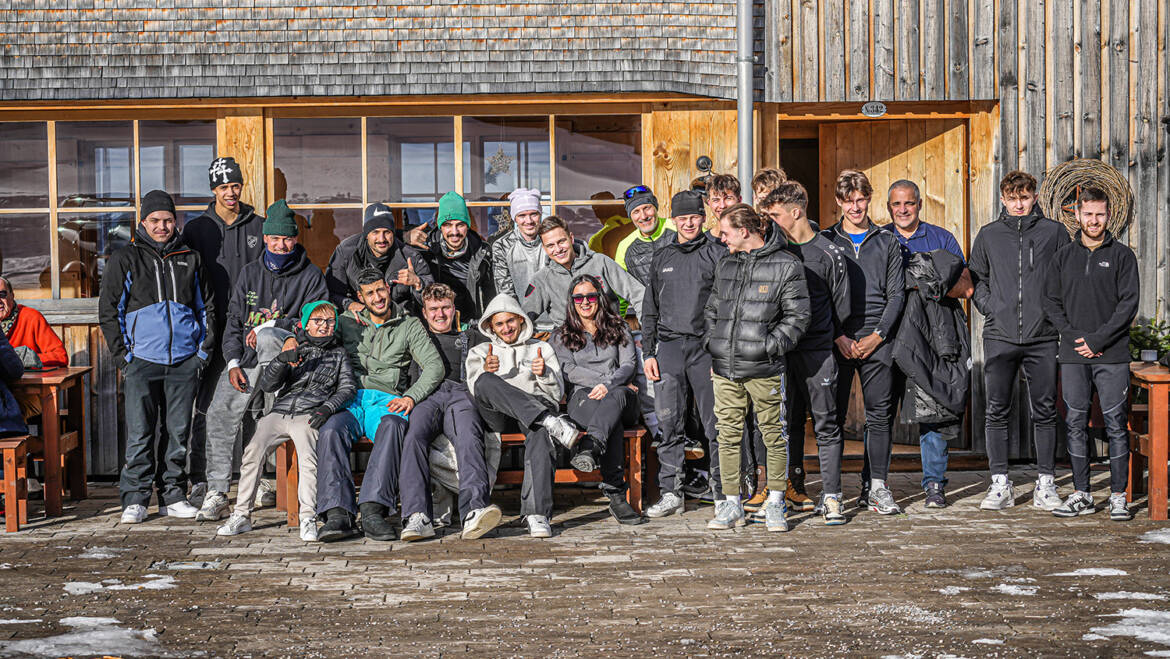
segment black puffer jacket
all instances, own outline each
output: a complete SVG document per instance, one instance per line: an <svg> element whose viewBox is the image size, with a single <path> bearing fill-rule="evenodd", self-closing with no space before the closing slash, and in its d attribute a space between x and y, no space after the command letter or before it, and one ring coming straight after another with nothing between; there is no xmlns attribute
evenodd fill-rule
<svg viewBox="0 0 1170 659"><path fill-rule="evenodd" d="M1070 241L1068 231L1060 224L1044 217L1037 205L1029 216L1009 216L1003 209L998 219L982 228L976 236L971 251L969 267L974 285L973 303L986 319L983 332L984 339L995 339L1021 345L1058 340L1057 330L1049 321L1043 307L1047 273L1056 251Z"/></svg>
<svg viewBox="0 0 1170 659"><path fill-rule="evenodd" d="M325 279L329 294L329 300L344 313L351 302L357 302L358 279L365 264L372 261L365 233L358 233L343 240L334 251L325 272ZM391 283L391 297L394 302L413 308L421 303L421 291L394 282L400 269L406 269L409 261L424 286L434 282L430 268L422 252L404 242L397 235L389 249L389 260L382 270L386 281Z"/></svg>
<svg viewBox="0 0 1170 659"><path fill-rule="evenodd" d="M712 357L714 373L733 380L773 377L785 371L784 355L796 346L809 324L810 304L802 262L783 248L785 240L774 226L770 224L764 246L750 252L737 252L726 255L717 264L711 293L705 308L706 333L705 346Z"/></svg>
<svg viewBox="0 0 1170 659"><path fill-rule="evenodd" d="M960 420L966 407L969 388L971 364L967 320L959 300L945 296L958 280L964 268L963 260L940 248L930 252L915 253L910 258L905 277L907 290L905 307L898 333L893 345L893 356L899 368L906 376L906 389L902 407L902 420L907 423L937 423Z"/></svg>
<svg viewBox="0 0 1170 659"><path fill-rule="evenodd" d="M258 378L257 387L261 392L278 394L270 413L289 415L308 414L323 404L335 413L345 408L353 398L358 388L350 360L344 347L335 338L323 347L311 344L302 332L298 332L297 365L293 366L283 358L273 359L263 370Z"/></svg>

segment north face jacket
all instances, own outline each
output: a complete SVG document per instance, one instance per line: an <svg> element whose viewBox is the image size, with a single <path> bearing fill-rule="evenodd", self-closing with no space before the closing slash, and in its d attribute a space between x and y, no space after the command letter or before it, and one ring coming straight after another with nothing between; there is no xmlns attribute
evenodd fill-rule
<svg viewBox="0 0 1170 659"><path fill-rule="evenodd" d="M213 317L216 301L214 291L199 254L188 246L177 233L161 250L146 235L140 224L132 243L113 252L106 265L98 301L99 324L116 363L123 366L136 358L163 365L175 365L194 355L207 362L214 349L216 338Z"/></svg>
<svg viewBox="0 0 1170 659"><path fill-rule="evenodd" d="M336 337L324 346L315 345L307 340L304 332L298 332L298 362L296 366L280 359L273 359L262 371L257 382L257 387L260 391L276 394L277 398L270 412L290 416L309 414L321 405L327 407L331 414L346 408L357 392L357 383L348 355Z"/></svg>
<svg viewBox="0 0 1170 659"><path fill-rule="evenodd" d="M264 217L257 215L251 206L241 203L239 216L231 225L227 224L215 213L215 203L211 202L201 215L185 223L182 232L183 240L200 255L215 291L217 328L222 329L233 287L244 267L261 256L265 248L262 229Z"/></svg>
<svg viewBox="0 0 1170 659"><path fill-rule="evenodd" d="M705 308L706 330L706 349L711 354L714 374L733 380L765 378L782 374L785 369L784 355L794 349L808 326L810 315L809 300L803 265L797 258L782 248L785 241L778 228L769 226L765 244L756 250L726 254L717 265L711 293Z"/></svg>

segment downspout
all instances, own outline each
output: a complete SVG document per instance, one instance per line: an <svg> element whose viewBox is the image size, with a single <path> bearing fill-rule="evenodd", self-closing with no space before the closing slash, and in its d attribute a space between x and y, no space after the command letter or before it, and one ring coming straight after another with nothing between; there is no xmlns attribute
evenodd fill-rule
<svg viewBox="0 0 1170 659"><path fill-rule="evenodd" d="M737 0L737 121L738 143L737 157L738 165L738 177L741 184L743 202L753 204L751 182L753 174L754 146L753 117L753 45L752 0Z"/></svg>

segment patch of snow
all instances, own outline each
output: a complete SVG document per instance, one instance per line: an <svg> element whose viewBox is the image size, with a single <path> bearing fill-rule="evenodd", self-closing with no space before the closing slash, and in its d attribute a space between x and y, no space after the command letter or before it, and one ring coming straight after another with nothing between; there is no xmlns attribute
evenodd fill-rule
<svg viewBox="0 0 1170 659"><path fill-rule="evenodd" d="M1165 596L1157 594L1125 591L1120 591L1116 592L1095 593L1094 598L1098 600L1161 600L1166 599Z"/></svg>
<svg viewBox="0 0 1170 659"><path fill-rule="evenodd" d="M1003 580L1007 583L1034 583L1037 581L1035 578L1025 577L1008 577Z"/></svg>
<svg viewBox="0 0 1170 659"><path fill-rule="evenodd" d="M135 590L160 590L176 588L175 577L167 575L146 574L148 581L134 584L124 584L118 579L106 579L99 583L89 582L69 582L63 585L67 593L73 595L83 595L104 590L118 591Z"/></svg>
<svg viewBox="0 0 1170 659"><path fill-rule="evenodd" d="M868 610L882 617L891 617L908 622L932 624L939 624L945 622L944 616L939 613L913 605L875 605Z"/></svg>
<svg viewBox="0 0 1170 659"><path fill-rule="evenodd" d="M1170 657L1170 651L1158 650L1156 651L1148 651L1144 653L1146 656L1163 657Z"/></svg>
<svg viewBox="0 0 1170 659"><path fill-rule="evenodd" d="M0 563L0 570L4 570L13 569L13 565L9 563Z"/></svg>
<svg viewBox="0 0 1170 659"><path fill-rule="evenodd" d="M1128 636L1144 641L1170 646L1170 611L1163 611L1143 609L1126 609L1110 616L1120 618L1118 622L1105 626L1092 628L1091 632L1107 637Z"/></svg>
<svg viewBox="0 0 1170 659"><path fill-rule="evenodd" d="M1036 594L1038 590L1038 586L1023 586L1003 583L993 587L992 590L1006 595L1031 596Z"/></svg>
<svg viewBox="0 0 1170 659"><path fill-rule="evenodd" d="M981 638L983 639L973 639L972 643L976 644L993 645L1003 645L1005 641L998 639Z"/></svg>
<svg viewBox="0 0 1170 659"><path fill-rule="evenodd" d="M1139 542L1146 543L1153 543L1170 544L1170 529L1159 529L1148 531L1140 537Z"/></svg>
<svg viewBox="0 0 1170 659"><path fill-rule="evenodd" d="M1065 577L1074 576L1128 576L1128 571L1113 568L1082 568L1069 572L1055 573L1048 576L1061 576Z"/></svg>
<svg viewBox="0 0 1170 659"><path fill-rule="evenodd" d="M127 550L109 547L98 546L86 548L84 552L77 556L77 558L86 559L109 559L116 558L117 553L123 552Z"/></svg>
<svg viewBox="0 0 1170 659"><path fill-rule="evenodd" d="M940 594L947 595L957 595L965 591L972 590L968 587L956 586L948 586L937 590Z"/></svg>
<svg viewBox="0 0 1170 659"><path fill-rule="evenodd" d="M63 587L66 593L73 595L83 595L104 590L103 583L87 582L66 582Z"/></svg>
<svg viewBox="0 0 1170 659"><path fill-rule="evenodd" d="M1093 633L1091 633L1082 635L1082 641L1087 641L1108 640L1108 637Z"/></svg>
<svg viewBox="0 0 1170 659"><path fill-rule="evenodd" d="M137 630L121 628L119 620L112 618L88 617L68 617L60 620L61 625L73 628L71 632L43 638L25 639L0 643L0 650L6 654L17 654L40 657L107 655L134 656L167 656L166 652L157 642L155 629Z"/></svg>
<svg viewBox="0 0 1170 659"><path fill-rule="evenodd" d="M41 619L0 619L0 625L14 624L33 623L38 623L44 621Z"/></svg>
<svg viewBox="0 0 1170 659"><path fill-rule="evenodd" d="M221 561L175 561L171 562L163 561L154 562L150 567L154 569L185 570L215 570L221 567Z"/></svg>

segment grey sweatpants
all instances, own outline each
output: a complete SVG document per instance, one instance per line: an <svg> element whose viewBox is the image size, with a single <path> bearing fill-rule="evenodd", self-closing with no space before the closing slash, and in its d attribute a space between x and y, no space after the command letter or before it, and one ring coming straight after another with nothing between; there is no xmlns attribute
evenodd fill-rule
<svg viewBox="0 0 1170 659"><path fill-rule="evenodd" d="M266 458L282 443L291 439L296 449L298 465L298 495L300 520L316 518L317 480L317 459L316 450L318 431L309 426L309 415L290 416L279 414L268 414L261 418L257 424L254 434L243 455L235 514L250 516Z"/></svg>
<svg viewBox="0 0 1170 659"><path fill-rule="evenodd" d="M229 369L225 369L216 385L207 413L206 473L209 492L214 491L225 493L229 490L232 474L239 465L242 448L245 438L241 430L243 417L261 368L278 354L285 340L293 334L287 331L275 328L265 328L257 332L257 366L243 369L249 384L249 391L241 393L230 384Z"/></svg>

